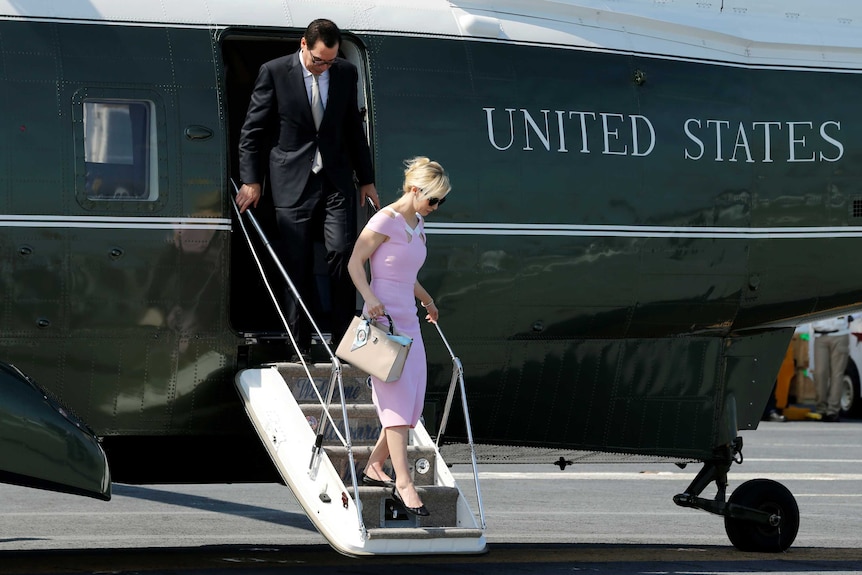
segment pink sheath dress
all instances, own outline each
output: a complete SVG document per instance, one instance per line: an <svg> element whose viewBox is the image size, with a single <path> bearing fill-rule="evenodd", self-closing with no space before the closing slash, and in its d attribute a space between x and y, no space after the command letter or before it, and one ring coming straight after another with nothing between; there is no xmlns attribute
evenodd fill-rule
<svg viewBox="0 0 862 575"><path fill-rule="evenodd" d="M424 224L420 215L415 229L410 228L403 216L386 207L375 214L365 227L390 238L378 247L370 257L371 279L371 288L393 320L397 332L412 338L413 342L400 379L387 383L372 377L372 399L383 427L405 426L414 427L419 420L423 409L427 380L426 355L421 335L414 288L418 273L425 260L426 254Z"/></svg>

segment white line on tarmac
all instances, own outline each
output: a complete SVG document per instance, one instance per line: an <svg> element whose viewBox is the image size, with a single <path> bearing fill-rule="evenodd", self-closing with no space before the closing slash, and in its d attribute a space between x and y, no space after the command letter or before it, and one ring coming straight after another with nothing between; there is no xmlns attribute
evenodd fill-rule
<svg viewBox="0 0 862 575"><path fill-rule="evenodd" d="M758 462L797 462L835 463L862 464L862 459L809 459L787 458L752 458L746 457L744 461L747 463Z"/></svg>
<svg viewBox="0 0 862 575"><path fill-rule="evenodd" d="M479 480L562 480L658 480L690 481L695 477L695 473L659 472L550 472L479 472ZM745 480L761 478L767 478L777 480L834 481L862 481L862 474L850 473L737 473L731 472L728 477L733 480ZM464 481L473 478L471 473L458 472L453 474L457 480Z"/></svg>

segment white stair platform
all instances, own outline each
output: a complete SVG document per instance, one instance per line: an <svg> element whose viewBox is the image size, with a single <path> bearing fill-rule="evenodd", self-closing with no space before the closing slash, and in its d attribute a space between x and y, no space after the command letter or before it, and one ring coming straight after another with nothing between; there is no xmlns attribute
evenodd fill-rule
<svg viewBox="0 0 862 575"><path fill-rule="evenodd" d="M484 532L430 437L420 423L412 433L414 445L433 447L436 455L434 486L457 489L454 525L423 527L421 522L409 527L383 527L367 529L362 518L361 502L353 497L353 485L347 487L323 449L311 467L316 435L281 374L275 367L241 370L234 379L249 417L281 476L315 526L335 550L349 556L429 554L478 554L486 552L487 545ZM387 498L385 493L368 499L367 504L381 506L381 515Z"/></svg>

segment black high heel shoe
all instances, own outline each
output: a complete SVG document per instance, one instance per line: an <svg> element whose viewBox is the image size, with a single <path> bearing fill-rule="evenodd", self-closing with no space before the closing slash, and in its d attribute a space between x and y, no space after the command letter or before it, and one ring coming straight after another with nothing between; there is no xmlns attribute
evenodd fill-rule
<svg viewBox="0 0 862 575"><path fill-rule="evenodd" d="M394 499L400 503L403 508L409 513L418 516L425 517L430 515L430 513L424 504L418 508L412 507L407 506L402 499L398 492L397 487L393 487L392 493Z"/></svg>

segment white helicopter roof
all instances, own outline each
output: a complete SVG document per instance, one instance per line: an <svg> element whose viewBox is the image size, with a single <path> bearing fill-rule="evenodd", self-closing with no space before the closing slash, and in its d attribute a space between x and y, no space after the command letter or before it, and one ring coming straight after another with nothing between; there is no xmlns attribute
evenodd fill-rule
<svg viewBox="0 0 862 575"><path fill-rule="evenodd" d="M189 26L216 28L235 26L304 28L313 18L327 17L349 32L469 37L483 40L566 46L708 60L748 66L796 66L855 70L862 67L862 4L845 0L377 0L319 0L315 2L283 0L123 0L0 0L0 19L34 18L51 20Z"/></svg>

